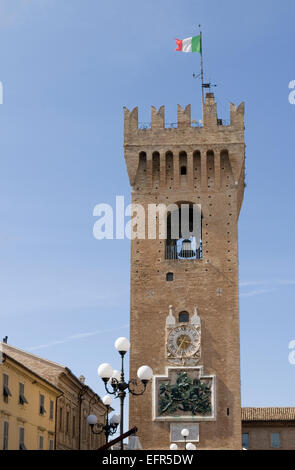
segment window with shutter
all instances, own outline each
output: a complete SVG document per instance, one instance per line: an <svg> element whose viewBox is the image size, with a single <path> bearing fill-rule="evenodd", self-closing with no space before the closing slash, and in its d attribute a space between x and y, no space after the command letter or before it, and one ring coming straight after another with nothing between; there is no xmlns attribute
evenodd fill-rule
<svg viewBox="0 0 295 470"><path fill-rule="evenodd" d="M4 400L7 404L9 396L11 397L12 395L8 386L8 384L9 378L7 374L3 374L3 394Z"/></svg>
<svg viewBox="0 0 295 470"><path fill-rule="evenodd" d="M8 450L8 443L9 427L9 423L6 421L4 421L3 438L3 450Z"/></svg>
<svg viewBox="0 0 295 470"><path fill-rule="evenodd" d="M50 401L50 419L53 420L54 414L54 403L51 399Z"/></svg>
<svg viewBox="0 0 295 470"><path fill-rule="evenodd" d="M66 433L69 433L69 424L70 414L68 410L66 413Z"/></svg>
<svg viewBox="0 0 295 470"><path fill-rule="evenodd" d="M19 404L23 405L28 403L27 399L25 398L24 391L24 385L23 383L19 383Z"/></svg>
<svg viewBox="0 0 295 470"><path fill-rule="evenodd" d="M63 409L64 408L60 407L59 412L59 430L61 431L63 427Z"/></svg>
<svg viewBox="0 0 295 470"><path fill-rule="evenodd" d="M26 447L24 442L25 436L25 431L23 427L22 427L20 428L19 429L19 450L26 450Z"/></svg>
<svg viewBox="0 0 295 470"><path fill-rule="evenodd" d="M41 394L40 397L40 414L43 415L44 415L46 411L45 412L45 407L44 405L45 403L45 399L44 395Z"/></svg>

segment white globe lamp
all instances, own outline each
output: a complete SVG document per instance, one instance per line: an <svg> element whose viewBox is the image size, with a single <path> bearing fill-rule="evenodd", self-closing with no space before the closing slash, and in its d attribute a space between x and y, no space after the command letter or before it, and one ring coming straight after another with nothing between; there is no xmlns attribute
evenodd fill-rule
<svg viewBox="0 0 295 470"><path fill-rule="evenodd" d="M196 450L196 446L192 443L187 443L186 446L186 450L188 450L192 451Z"/></svg>
<svg viewBox="0 0 295 470"><path fill-rule="evenodd" d="M106 395L102 398L102 402L103 402L105 406L110 406L112 402L112 397L108 395Z"/></svg>
<svg viewBox="0 0 295 470"><path fill-rule="evenodd" d="M115 347L117 350L121 355L124 355L129 351L130 347L130 343L128 339L124 337L119 337L115 342Z"/></svg>
<svg viewBox="0 0 295 470"><path fill-rule="evenodd" d="M91 426L95 426L93 425L97 424L98 419L97 418L95 415L92 414L87 417L87 423Z"/></svg>
<svg viewBox="0 0 295 470"><path fill-rule="evenodd" d="M116 413L114 413L111 418L110 421L111 425L112 424L118 425L120 422L120 415Z"/></svg>
<svg viewBox="0 0 295 470"><path fill-rule="evenodd" d="M189 435L189 430L187 429L182 429L181 434L184 438L187 438Z"/></svg>
<svg viewBox="0 0 295 470"><path fill-rule="evenodd" d="M110 378L109 382L112 384L112 380L114 379L114 384L116 384L120 382L121 380L121 372L118 370L113 370L113 373L111 377Z"/></svg>
<svg viewBox="0 0 295 470"><path fill-rule="evenodd" d="M138 369L137 374L138 378L145 384L153 377L153 371L149 366L145 365L143 366L142 366Z"/></svg>
<svg viewBox="0 0 295 470"><path fill-rule="evenodd" d="M113 369L111 365L107 363L102 363L98 368L98 375L106 382L109 380L113 373Z"/></svg>
<svg viewBox="0 0 295 470"><path fill-rule="evenodd" d="M177 444L173 443L170 445L170 450L176 450L174 451L178 450L178 448Z"/></svg>

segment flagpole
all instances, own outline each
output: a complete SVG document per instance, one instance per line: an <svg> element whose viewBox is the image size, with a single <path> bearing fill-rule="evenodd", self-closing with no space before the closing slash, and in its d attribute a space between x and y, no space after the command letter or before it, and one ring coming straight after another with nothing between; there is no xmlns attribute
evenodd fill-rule
<svg viewBox="0 0 295 470"><path fill-rule="evenodd" d="M204 81L203 64L203 57L202 53L203 49L202 40L202 36L201 25L199 25L200 31L200 42L201 46L200 57L201 75L201 85L202 103L202 111L203 113L204 101Z"/></svg>

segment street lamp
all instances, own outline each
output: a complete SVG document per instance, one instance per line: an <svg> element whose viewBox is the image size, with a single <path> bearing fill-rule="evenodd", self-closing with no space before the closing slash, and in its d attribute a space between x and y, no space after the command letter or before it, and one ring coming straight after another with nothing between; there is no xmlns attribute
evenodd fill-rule
<svg viewBox="0 0 295 470"><path fill-rule="evenodd" d="M190 450L192 451L197 449L195 445L192 443L187 443L186 446L186 450Z"/></svg>
<svg viewBox="0 0 295 470"><path fill-rule="evenodd" d="M87 417L87 421L91 428L92 433L97 435L104 432L106 439L107 444L109 436L114 435L120 422L120 415L114 413L109 421L109 412L110 406L112 402L112 398L108 395L107 395L102 398L102 401L107 408L106 413L106 424L98 423L98 420L96 416L92 414ZM97 425L102 428L97 432L94 428Z"/></svg>
<svg viewBox="0 0 295 470"><path fill-rule="evenodd" d="M130 343L128 339L120 336L115 342L115 346L121 357L121 372L113 369L111 365L106 363L102 364L98 367L98 374L104 382L105 388L108 393L120 399L120 435L122 435L124 431L124 423L123 419L124 407L124 402L127 391L133 395L136 396L142 395L145 391L149 380L153 377L153 372L150 367L145 365L140 367L137 372L137 375L141 382L142 389L136 392L136 388L139 385L136 379L131 379L126 382L124 376L124 357L130 348ZM123 451L123 440L121 440L120 446ZM112 390L108 389L111 384Z"/></svg>
<svg viewBox="0 0 295 470"><path fill-rule="evenodd" d="M192 443L187 443L187 439L189 435L189 430L185 428L181 430L181 434L184 439L185 449L186 450L195 450L197 449L195 445ZM170 446L170 450L178 450L178 448L177 444L173 443Z"/></svg>
<svg viewBox="0 0 295 470"><path fill-rule="evenodd" d="M170 450L178 450L178 448L177 444L173 443L170 445Z"/></svg>

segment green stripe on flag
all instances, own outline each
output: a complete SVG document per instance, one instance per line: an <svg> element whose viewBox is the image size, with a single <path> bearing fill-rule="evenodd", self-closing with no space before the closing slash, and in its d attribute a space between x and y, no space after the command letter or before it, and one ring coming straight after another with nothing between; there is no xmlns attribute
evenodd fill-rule
<svg viewBox="0 0 295 470"><path fill-rule="evenodd" d="M201 53L202 50L201 45L201 35L192 37L192 52L197 52Z"/></svg>

